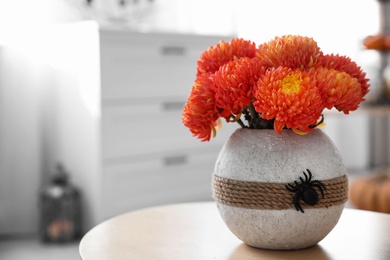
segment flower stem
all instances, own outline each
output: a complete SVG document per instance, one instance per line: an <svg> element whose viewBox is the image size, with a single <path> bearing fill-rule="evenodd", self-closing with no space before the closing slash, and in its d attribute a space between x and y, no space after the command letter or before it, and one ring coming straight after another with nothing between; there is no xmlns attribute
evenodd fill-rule
<svg viewBox="0 0 390 260"><path fill-rule="evenodd" d="M236 122L243 128L247 128L247 127L240 118L238 119L233 115L231 115L231 119L232 117L235 121Z"/></svg>
<svg viewBox="0 0 390 260"><path fill-rule="evenodd" d="M238 118L237 123L243 128L247 128L247 127L240 118L239 120Z"/></svg>
<svg viewBox="0 0 390 260"><path fill-rule="evenodd" d="M250 123L250 128L260 128L259 121L260 118L258 113L256 111L252 103L250 103L249 108L248 106L251 118Z"/></svg>

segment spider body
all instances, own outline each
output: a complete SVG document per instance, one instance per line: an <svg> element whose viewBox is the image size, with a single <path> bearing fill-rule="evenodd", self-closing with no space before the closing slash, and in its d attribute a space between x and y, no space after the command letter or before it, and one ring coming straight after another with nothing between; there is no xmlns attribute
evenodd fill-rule
<svg viewBox="0 0 390 260"><path fill-rule="evenodd" d="M293 203L297 211L304 213L304 211L301 205L301 199L308 205L313 205L317 204L319 200L319 196L316 190L320 192L324 199L324 191L326 188L324 184L317 180L312 180L312 175L311 170L307 169L308 174L303 172L305 178L299 177L300 182L296 181L292 184L289 183L285 185L286 189L291 192L296 194L293 197Z"/></svg>

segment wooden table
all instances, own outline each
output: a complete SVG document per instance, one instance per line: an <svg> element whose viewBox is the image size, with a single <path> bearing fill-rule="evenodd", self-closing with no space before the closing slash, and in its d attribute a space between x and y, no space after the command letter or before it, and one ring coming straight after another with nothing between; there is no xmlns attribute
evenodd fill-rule
<svg viewBox="0 0 390 260"><path fill-rule="evenodd" d="M371 260L390 259L390 214L379 213L352 209L345 209L338 223L328 236L317 245L308 249L293 251L275 251L256 249L244 244L229 231L222 220L214 203L210 202L199 203L177 204L144 209L117 216L100 224L89 231L82 239L79 248L80 254L83 260L121 260L125 259L150 260L168 259L173 260L192 260L227 259L231 260L262 259L314 259Z"/></svg>

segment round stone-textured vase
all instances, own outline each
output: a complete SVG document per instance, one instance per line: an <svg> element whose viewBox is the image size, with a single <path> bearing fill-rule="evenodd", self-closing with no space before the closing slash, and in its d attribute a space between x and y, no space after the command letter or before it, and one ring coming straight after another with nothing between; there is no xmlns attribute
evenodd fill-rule
<svg viewBox="0 0 390 260"><path fill-rule="evenodd" d="M217 159L213 176L213 195L222 218L230 230L241 240L251 246L265 249L282 250L303 249L317 244L332 230L337 223L343 210L348 194L348 185L347 174L340 155L335 146L326 134L317 128L306 135L299 135L290 130L284 130L281 135L272 130L238 129L232 134L223 147Z"/></svg>

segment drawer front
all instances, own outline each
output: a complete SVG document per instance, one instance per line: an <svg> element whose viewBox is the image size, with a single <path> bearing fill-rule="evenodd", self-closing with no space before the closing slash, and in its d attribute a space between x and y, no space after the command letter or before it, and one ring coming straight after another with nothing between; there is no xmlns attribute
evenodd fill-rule
<svg viewBox="0 0 390 260"><path fill-rule="evenodd" d="M102 93L102 98L122 98L157 97L187 97L196 75L196 62L199 58L201 53L208 47L217 43L221 38L214 37L196 36L181 37L174 35L165 35L129 34L128 37L115 35L105 36L103 35L101 45L101 71Z"/></svg>
<svg viewBox="0 0 390 260"><path fill-rule="evenodd" d="M206 151L198 154L180 154L162 155L157 158L148 157L126 164L109 165L104 167L103 182L103 198L106 217L110 217L131 210L158 205L183 202L211 200L211 179L216 159L215 155ZM171 161L165 160L169 156L172 158L177 157Z"/></svg>
<svg viewBox="0 0 390 260"><path fill-rule="evenodd" d="M202 142L198 139L192 136L188 128L183 125L181 119L183 102L161 102L153 104L141 104L129 106L109 106L103 108L102 132L103 148L103 158L109 159L110 158L134 156L135 155L177 150L184 150L193 148L208 149L213 149L217 153L233 131L239 127L236 123L224 124L222 129L218 132L217 137L208 142Z"/></svg>

